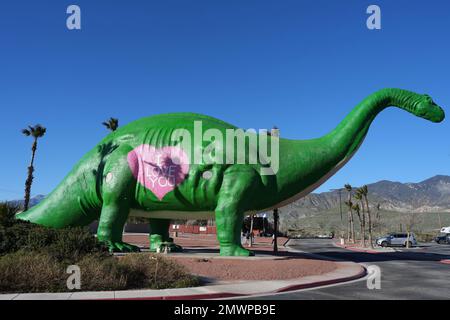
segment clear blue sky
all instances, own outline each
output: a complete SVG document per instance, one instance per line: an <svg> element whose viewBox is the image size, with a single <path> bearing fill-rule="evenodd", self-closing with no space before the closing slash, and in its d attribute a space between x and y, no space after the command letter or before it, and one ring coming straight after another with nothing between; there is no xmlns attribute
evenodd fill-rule
<svg viewBox="0 0 450 320"><path fill-rule="evenodd" d="M314 0L228 0L114 1L110 0L30 1L14 0L0 3L0 104L1 116L0 199L21 198L30 154L31 139L21 135L20 130L28 124L42 123L49 129L38 148L33 194L47 194L58 184L80 158L108 133L100 123L111 116L119 118L122 125L151 114L179 111L206 113L244 128L269 128L275 125L281 128L282 136L290 138L313 138L327 133L365 96L383 87L398 87L429 94L450 113L450 2L446 0L412 1ZM346 166L318 190L323 191L350 183L356 185L387 179L405 182L422 180L437 174L450 174L450 121L436 125L396 109L388 109L377 118L360 150ZM382 12L382 31L371 31L366 28L366 9L371 3L380 5ZM69 31L66 27L66 7L71 4L80 5L82 12L82 31Z"/></svg>

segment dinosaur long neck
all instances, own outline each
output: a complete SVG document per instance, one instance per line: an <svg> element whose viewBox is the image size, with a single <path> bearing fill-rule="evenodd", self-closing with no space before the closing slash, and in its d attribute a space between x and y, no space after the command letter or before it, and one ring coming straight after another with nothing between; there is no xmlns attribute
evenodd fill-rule
<svg viewBox="0 0 450 320"><path fill-rule="evenodd" d="M383 89L369 96L353 109L335 129L321 138L309 140L291 140L281 139L280 144L280 168L277 175L277 185L280 196L277 200L283 205L312 191L328 179L348 161L357 150L363 141L372 122L379 112L390 106L396 106L409 112L414 113L417 104L421 96L415 93L399 89Z"/></svg>

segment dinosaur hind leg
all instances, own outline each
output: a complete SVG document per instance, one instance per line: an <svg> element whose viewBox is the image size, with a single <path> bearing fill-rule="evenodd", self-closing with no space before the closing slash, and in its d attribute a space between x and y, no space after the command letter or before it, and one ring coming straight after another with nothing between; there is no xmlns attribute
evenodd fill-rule
<svg viewBox="0 0 450 320"><path fill-rule="evenodd" d="M150 251L155 251L159 248L165 243L169 248L171 252L181 251L182 249L181 247L173 243L173 239L169 237L169 233L170 219L149 219L150 229L150 233L149 237L150 243Z"/></svg>
<svg viewBox="0 0 450 320"><path fill-rule="evenodd" d="M242 247L241 240L241 232L244 215L246 208L250 205L247 202L255 191L255 187L258 180L255 172L251 169L235 167L226 172L219 194L218 203L216 209L216 218L217 236L220 246L220 255L225 256L245 256L254 255L252 252Z"/></svg>

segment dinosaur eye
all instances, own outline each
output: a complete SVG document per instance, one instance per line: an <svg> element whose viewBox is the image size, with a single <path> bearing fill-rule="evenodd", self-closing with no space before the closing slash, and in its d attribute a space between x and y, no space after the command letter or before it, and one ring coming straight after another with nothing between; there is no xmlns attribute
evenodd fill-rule
<svg viewBox="0 0 450 320"><path fill-rule="evenodd" d="M427 102L431 104L435 104L434 103L433 99L428 95L426 94L423 96L425 97Z"/></svg>

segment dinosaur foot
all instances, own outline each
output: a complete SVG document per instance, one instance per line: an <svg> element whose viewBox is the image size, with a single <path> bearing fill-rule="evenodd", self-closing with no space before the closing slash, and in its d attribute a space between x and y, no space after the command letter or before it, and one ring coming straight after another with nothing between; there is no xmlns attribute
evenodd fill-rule
<svg viewBox="0 0 450 320"><path fill-rule="evenodd" d="M150 251L153 252L166 252L164 251L171 252L180 252L183 250L181 246L178 245L173 242L173 238L168 238L167 241L163 241L163 237L158 234L154 234L150 236Z"/></svg>
<svg viewBox="0 0 450 320"><path fill-rule="evenodd" d="M237 245L233 245L223 246L221 244L220 249L220 255L223 256L252 256L256 255L251 251L246 249L241 246Z"/></svg>
<svg viewBox="0 0 450 320"><path fill-rule="evenodd" d="M111 253L114 252L139 252L140 250L140 248L134 245L133 245L120 241L114 242L116 241L104 241L105 244L108 248Z"/></svg>
<svg viewBox="0 0 450 320"><path fill-rule="evenodd" d="M165 252L166 250L169 252L181 252L183 251L182 247L170 241L164 242L163 241L161 242L155 243L151 245L150 250L152 252L157 252L157 251L161 252Z"/></svg>

